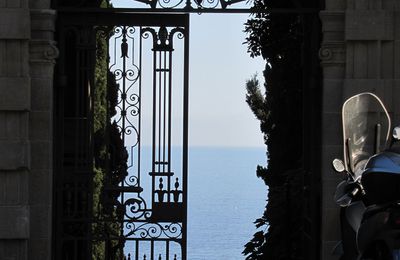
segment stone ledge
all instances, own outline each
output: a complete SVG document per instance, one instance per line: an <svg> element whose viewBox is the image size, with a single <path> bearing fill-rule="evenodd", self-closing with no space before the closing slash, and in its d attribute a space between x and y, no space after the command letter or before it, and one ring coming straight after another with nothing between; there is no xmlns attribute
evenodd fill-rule
<svg viewBox="0 0 400 260"><path fill-rule="evenodd" d="M394 19L393 17L395 13L387 11L371 10L358 10L354 11L346 11L346 17L345 40L393 40L394 36Z"/></svg>
<svg viewBox="0 0 400 260"><path fill-rule="evenodd" d="M26 77L0 77L0 110L4 110L9 111L11 110L16 111L22 111L30 109L30 99L31 101L30 92L31 94L30 78Z"/></svg>
<svg viewBox="0 0 400 260"><path fill-rule="evenodd" d="M25 141L5 141L0 141L0 170L13 170L30 168L30 146L29 142Z"/></svg>
<svg viewBox="0 0 400 260"><path fill-rule="evenodd" d="M43 9L31 9L31 28L32 38L35 39L45 39L52 40L54 35L55 29L56 12L55 10Z"/></svg>
<svg viewBox="0 0 400 260"><path fill-rule="evenodd" d="M47 9L32 9L30 10L32 22L32 30L43 30L55 32L55 26L56 12L55 10Z"/></svg>
<svg viewBox="0 0 400 260"><path fill-rule="evenodd" d="M0 8L0 39L30 39L30 16L29 9Z"/></svg>
<svg viewBox="0 0 400 260"><path fill-rule="evenodd" d="M322 31L325 32L340 31L344 31L345 17L345 12L343 11L321 11L319 15L322 22Z"/></svg>
<svg viewBox="0 0 400 260"><path fill-rule="evenodd" d="M29 239L29 206L0 206L0 239Z"/></svg>

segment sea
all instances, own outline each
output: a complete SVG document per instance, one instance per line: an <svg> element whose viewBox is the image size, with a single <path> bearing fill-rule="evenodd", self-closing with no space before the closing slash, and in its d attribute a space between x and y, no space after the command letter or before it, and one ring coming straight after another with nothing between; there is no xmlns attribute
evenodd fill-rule
<svg viewBox="0 0 400 260"><path fill-rule="evenodd" d="M245 245L252 237L256 230L253 222L262 215L266 204L267 188L261 179L256 177L256 165L266 165L266 148L238 148L216 147L190 147L189 152L188 203L188 260L236 260L245 258L242 254Z"/></svg>
<svg viewBox="0 0 400 260"><path fill-rule="evenodd" d="M261 179L256 177L256 171L257 165L266 165L266 148L242 148L220 147L189 147L188 190L187 260L233 260L246 259L242 254L245 244L252 238L253 234L257 231L253 223L258 218L262 216L266 204L267 188ZM175 155L175 164L177 166L181 164L180 156L176 156L181 149L175 148L173 151ZM149 254L149 247L143 244L140 255ZM126 252L133 252L134 244L126 242ZM155 255L165 252L161 244ZM143 153L151 154L151 150L148 146ZM179 249L171 248L171 252Z"/></svg>

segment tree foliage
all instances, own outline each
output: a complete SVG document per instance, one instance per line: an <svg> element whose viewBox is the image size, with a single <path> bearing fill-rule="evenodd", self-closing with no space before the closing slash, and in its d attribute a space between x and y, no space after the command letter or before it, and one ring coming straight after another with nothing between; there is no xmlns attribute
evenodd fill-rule
<svg viewBox="0 0 400 260"><path fill-rule="evenodd" d="M256 174L263 180L268 187L268 196L266 208L262 216L254 222L256 227L264 229L255 233L253 238L246 244L243 252L247 260L264 259L278 260L283 259L302 259L302 203L303 189L302 179L303 173L300 163L302 159L302 81L301 54L302 34L301 21L298 14L274 14L267 11L273 8L296 8L292 1L264 0L255 0L253 8L265 11L256 14L244 24L247 37L248 51L252 57L261 56L266 60L266 66L263 74L265 81L263 89L256 77L251 78L246 84L247 92L246 101L256 117L260 122L260 128L264 135L264 139L267 149L268 167L258 166Z"/></svg>
<svg viewBox="0 0 400 260"><path fill-rule="evenodd" d="M118 101L118 84L116 83L114 74L108 70L108 66L107 39L103 33L98 33L96 39L96 60L95 73L94 104L93 118L94 144L93 209L93 214L97 221L93 226L93 232L95 236L105 237L105 241L93 242L92 253L92 259L121 259L119 250L123 246L123 242L116 239L120 236L121 226L123 216L116 206L120 193L112 190L127 176L127 164L128 154L122 139L120 129L116 122L112 122L112 118L116 115L116 108Z"/></svg>

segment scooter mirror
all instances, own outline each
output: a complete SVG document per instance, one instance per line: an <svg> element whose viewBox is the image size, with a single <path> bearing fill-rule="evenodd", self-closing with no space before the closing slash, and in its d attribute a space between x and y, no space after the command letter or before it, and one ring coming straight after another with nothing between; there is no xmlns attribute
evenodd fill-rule
<svg viewBox="0 0 400 260"><path fill-rule="evenodd" d="M396 126L393 130L393 131L392 135L395 140L399 141L400 139L400 126Z"/></svg>
<svg viewBox="0 0 400 260"><path fill-rule="evenodd" d="M345 171L345 169L344 162L342 160L338 159L334 159L332 163L333 167L337 173L338 172L341 173Z"/></svg>

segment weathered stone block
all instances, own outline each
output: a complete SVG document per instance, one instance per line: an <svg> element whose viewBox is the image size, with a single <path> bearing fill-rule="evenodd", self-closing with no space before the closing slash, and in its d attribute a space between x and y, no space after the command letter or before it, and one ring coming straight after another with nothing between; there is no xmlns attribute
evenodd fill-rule
<svg viewBox="0 0 400 260"><path fill-rule="evenodd" d="M381 98L385 106L389 113L392 112L394 112L395 103L398 103L398 97L394 96L394 89L395 81L393 80L383 80L383 95Z"/></svg>
<svg viewBox="0 0 400 260"><path fill-rule="evenodd" d="M23 170L21 171L0 171L0 206L7 206L24 205L28 204L28 172Z"/></svg>
<svg viewBox="0 0 400 260"><path fill-rule="evenodd" d="M5 260L27 260L27 240L15 239L11 240L0 240L0 259Z"/></svg>
<svg viewBox="0 0 400 260"><path fill-rule="evenodd" d="M394 97L392 108L396 113L396 114L400 114L400 102L398 101L398 97L400 97L400 80L394 80L393 83L393 99ZM400 124L400 121L395 122L395 123Z"/></svg>
<svg viewBox="0 0 400 260"><path fill-rule="evenodd" d="M33 238L35 239L30 239L28 242L28 252L29 256L33 257L36 256L40 256L40 260L50 260L51 258L51 247L52 243L51 239L39 239Z"/></svg>
<svg viewBox="0 0 400 260"><path fill-rule="evenodd" d="M0 77L0 110L30 110L30 78L26 77Z"/></svg>
<svg viewBox="0 0 400 260"><path fill-rule="evenodd" d="M29 142L25 141L0 141L0 170L14 170L24 168L30 168L30 146Z"/></svg>
<svg viewBox="0 0 400 260"><path fill-rule="evenodd" d="M0 239L25 239L29 238L29 218L30 220L29 207L27 206L0 206Z"/></svg>
<svg viewBox="0 0 400 260"><path fill-rule="evenodd" d="M50 170L31 170L29 174L29 204L33 206L39 206L37 205L47 206L51 205L52 197L52 176Z"/></svg>
<svg viewBox="0 0 400 260"><path fill-rule="evenodd" d="M342 79L325 79L323 82L323 87L324 91L323 96L323 111L326 112L340 112L343 102L343 85L344 83Z"/></svg>
<svg viewBox="0 0 400 260"><path fill-rule="evenodd" d="M2 8L0 11L0 39L30 39L30 23L29 16L30 18L29 9L11 8Z"/></svg>
<svg viewBox="0 0 400 260"><path fill-rule="evenodd" d="M393 12L388 11L372 10L358 10L350 11L350 10L346 12L346 17L345 40L393 40L394 35L393 26Z"/></svg>
<svg viewBox="0 0 400 260"><path fill-rule="evenodd" d="M0 39L0 77L29 77L29 62L28 64L29 57L28 40L6 40Z"/></svg>
<svg viewBox="0 0 400 260"><path fill-rule="evenodd" d="M30 113L30 139L33 141L40 141L38 140L49 141L52 137L52 112L48 111L42 112L33 111L31 112Z"/></svg>
<svg viewBox="0 0 400 260"><path fill-rule="evenodd" d="M48 141L31 141L31 147L32 153L31 158L32 162L31 165L32 169L51 169L52 161L52 152L51 154L52 147L52 143Z"/></svg>
<svg viewBox="0 0 400 260"><path fill-rule="evenodd" d="M326 79L340 79L344 78L345 74L345 65L343 61L343 64L322 64L323 73L323 77Z"/></svg>
<svg viewBox="0 0 400 260"><path fill-rule="evenodd" d="M342 131L341 127L337 127L340 125L341 119L341 115L340 111L336 111L338 112L327 113L323 113L322 128L324 130L322 134L322 139L323 145L341 145L341 141Z"/></svg>
<svg viewBox="0 0 400 260"><path fill-rule="evenodd" d="M381 51L382 49L381 57L379 63L381 66L381 77L385 79L393 79L394 77L394 73L395 65L394 67L395 61L394 46L394 42L392 41L383 41L385 42L381 42Z"/></svg>
<svg viewBox="0 0 400 260"><path fill-rule="evenodd" d="M372 79L345 79L344 82L344 100L356 94L358 94L364 92L371 92L382 98L384 97L384 80Z"/></svg>
<svg viewBox="0 0 400 260"><path fill-rule="evenodd" d="M0 111L0 139L17 140L24 140L28 138L28 112L12 111Z"/></svg>
<svg viewBox="0 0 400 260"><path fill-rule="evenodd" d="M52 212L51 207L47 206L31 206L30 209L30 219L33 224L34 222L34 225L30 225L30 237L33 239L50 239L51 237L51 227L52 223L51 220Z"/></svg>
<svg viewBox="0 0 400 260"><path fill-rule="evenodd" d="M52 107L53 99L53 82L52 78L32 78L31 81L31 109L35 111L51 111Z"/></svg>
<svg viewBox="0 0 400 260"><path fill-rule="evenodd" d="M339 206L335 209L326 210L323 221L326 227L323 238L326 241L334 241L339 240L341 239L340 224L340 208Z"/></svg>

